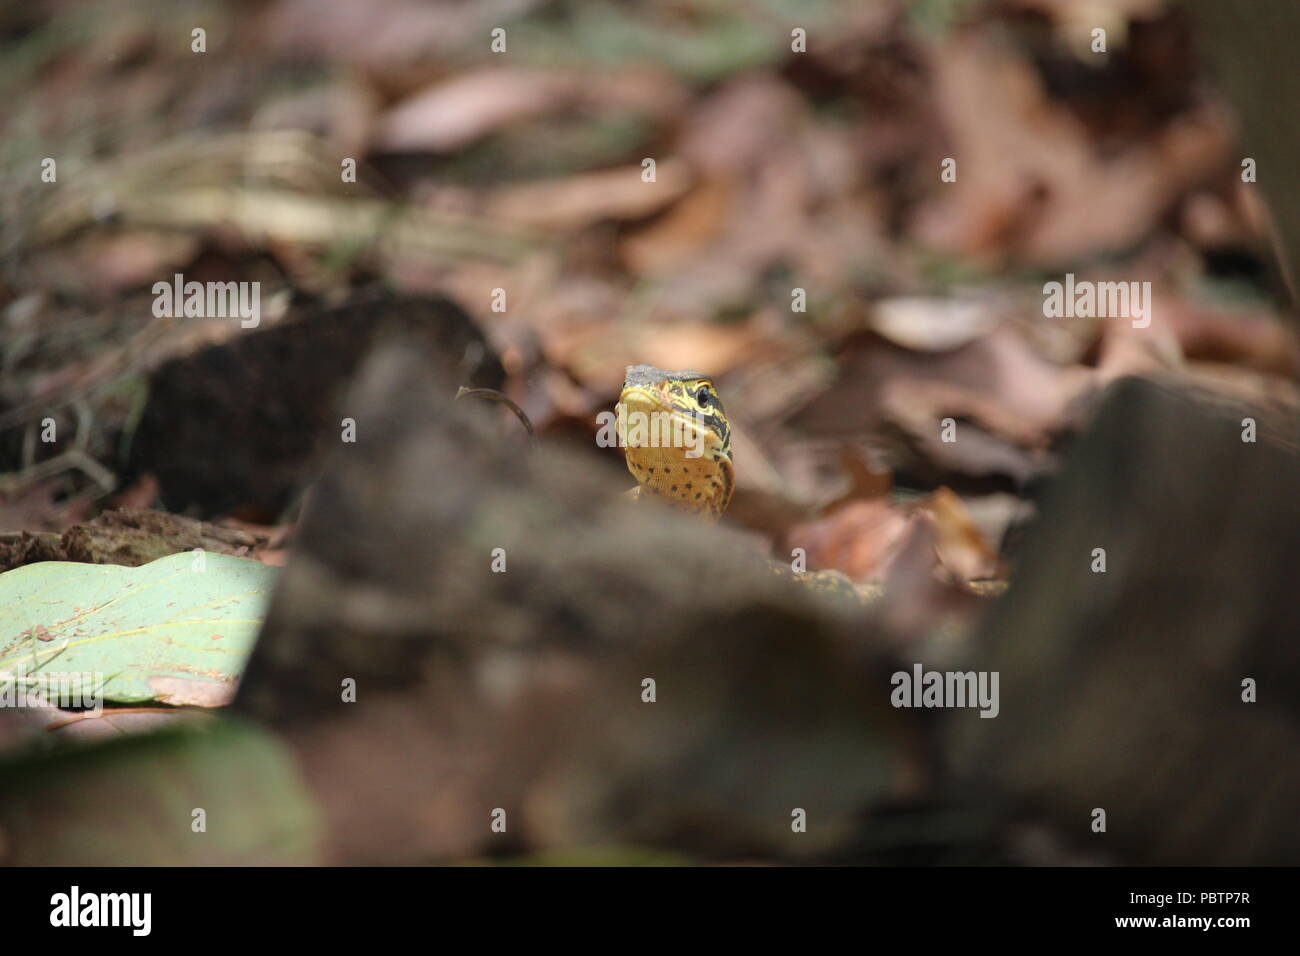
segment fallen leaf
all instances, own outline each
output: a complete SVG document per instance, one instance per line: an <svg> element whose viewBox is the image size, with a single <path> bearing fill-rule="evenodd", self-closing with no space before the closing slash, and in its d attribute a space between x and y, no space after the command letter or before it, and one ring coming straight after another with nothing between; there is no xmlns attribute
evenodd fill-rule
<svg viewBox="0 0 1300 956"><path fill-rule="evenodd" d="M885 499L858 501L843 506L827 517L795 526L789 533L783 544L785 555L795 548L803 548L807 554L808 570L834 569L842 572L855 581L874 581L898 545L902 534L908 523L907 516Z"/></svg>
<svg viewBox="0 0 1300 956"><path fill-rule="evenodd" d="M892 343L916 351L948 351L968 343L992 330L1002 319L995 305L987 301L964 299L910 296L883 300L875 304L869 321L872 329Z"/></svg>
<svg viewBox="0 0 1300 956"><path fill-rule="evenodd" d="M0 575L0 671L29 675L74 675L83 687L91 677L103 699L127 703L165 698L174 703L199 703L210 707L229 700L258 631L277 571L255 561L218 554L204 554L200 568L193 553L178 553L136 568L64 562L46 562L24 566ZM205 638L218 624L224 640L216 643ZM51 640L38 646L30 639L42 630Z"/></svg>
<svg viewBox="0 0 1300 956"><path fill-rule="evenodd" d="M997 573L997 555L967 511L961 499L948 488L940 488L919 503L918 507L925 509L934 519L936 538L935 548L940 561L952 574L957 582L995 577Z"/></svg>
<svg viewBox="0 0 1300 956"><path fill-rule="evenodd" d="M668 159L658 164L655 182L647 183L642 180L642 168L638 165L587 173L551 181L503 187L492 193L486 205L486 215L512 224L536 228L576 230L603 220L627 220L647 217L680 198L690 185L690 175L686 164L679 160Z"/></svg>
<svg viewBox="0 0 1300 956"><path fill-rule="evenodd" d="M544 71L509 68L491 68L457 75L401 102L378 119L374 145L379 150L449 152L457 150L504 126L561 108L575 96L577 91L573 78Z"/></svg>
<svg viewBox="0 0 1300 956"><path fill-rule="evenodd" d="M911 224L917 238L930 247L1000 265L1010 262L1052 267L1137 244L1189 188L1213 177L1226 161L1230 140L1222 117L1208 108L1180 113L1147 138L1128 137L1124 148L1104 155L1071 110L1050 98L1032 64L1010 44L997 42L987 33L964 31L950 34L931 58L937 100L951 139L945 155L958 160L956 181L937 184Z"/></svg>

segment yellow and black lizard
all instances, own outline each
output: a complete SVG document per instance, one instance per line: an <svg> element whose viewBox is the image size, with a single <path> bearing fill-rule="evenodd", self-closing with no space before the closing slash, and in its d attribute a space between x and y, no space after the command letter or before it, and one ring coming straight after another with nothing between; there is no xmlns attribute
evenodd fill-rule
<svg viewBox="0 0 1300 956"><path fill-rule="evenodd" d="M635 499L655 497L681 510L716 522L731 502L735 484L730 422L711 377L695 371L665 371L649 365L628 366L619 402L622 407L617 417L619 443L624 447L628 469L639 484L628 494ZM797 577L827 593L867 600L871 596L857 590L846 576L837 571L801 572ZM789 566L773 561L773 569L783 574L795 574Z"/></svg>

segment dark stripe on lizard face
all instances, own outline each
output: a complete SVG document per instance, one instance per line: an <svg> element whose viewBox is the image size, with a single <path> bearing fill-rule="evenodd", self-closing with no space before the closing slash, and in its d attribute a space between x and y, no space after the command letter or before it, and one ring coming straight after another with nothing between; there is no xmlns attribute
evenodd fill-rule
<svg viewBox="0 0 1300 956"><path fill-rule="evenodd" d="M708 413L710 414L698 415L707 426L719 436L720 442L723 448L729 452L730 432L729 425L724 417L718 414Z"/></svg>

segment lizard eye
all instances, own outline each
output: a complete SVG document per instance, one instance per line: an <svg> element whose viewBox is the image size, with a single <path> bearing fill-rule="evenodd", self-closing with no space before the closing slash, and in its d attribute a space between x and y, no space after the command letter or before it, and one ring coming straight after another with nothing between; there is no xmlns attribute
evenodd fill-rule
<svg viewBox="0 0 1300 956"><path fill-rule="evenodd" d="M710 392L707 386L701 386L698 390L695 397L697 401L701 406L705 406L708 404L710 396Z"/></svg>

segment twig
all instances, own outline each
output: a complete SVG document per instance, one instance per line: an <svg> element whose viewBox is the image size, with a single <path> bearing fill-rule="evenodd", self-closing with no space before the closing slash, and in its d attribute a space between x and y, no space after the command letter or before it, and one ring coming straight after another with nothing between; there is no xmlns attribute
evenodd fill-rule
<svg viewBox="0 0 1300 956"><path fill-rule="evenodd" d="M531 439L535 442L536 438L534 427L525 413L514 401L497 390L488 388L472 388L461 386L455 397L458 400L465 397L478 397L506 404L521 421Z"/></svg>

